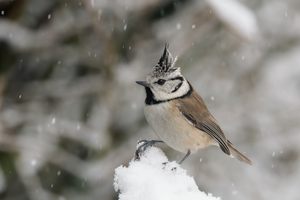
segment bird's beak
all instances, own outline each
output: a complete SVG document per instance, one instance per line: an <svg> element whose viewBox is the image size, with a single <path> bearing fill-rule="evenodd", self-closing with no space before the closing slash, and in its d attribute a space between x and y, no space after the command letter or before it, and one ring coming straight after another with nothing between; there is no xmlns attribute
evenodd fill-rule
<svg viewBox="0 0 300 200"><path fill-rule="evenodd" d="M136 83L145 87L149 87L150 85L145 81L136 81Z"/></svg>

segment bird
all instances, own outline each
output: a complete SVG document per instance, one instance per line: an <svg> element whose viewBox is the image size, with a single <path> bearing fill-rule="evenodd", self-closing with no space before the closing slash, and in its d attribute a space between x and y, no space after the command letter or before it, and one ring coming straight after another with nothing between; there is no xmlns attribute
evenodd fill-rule
<svg viewBox="0 0 300 200"><path fill-rule="evenodd" d="M201 149L211 146L218 146L226 154L248 164L252 164L250 159L235 148L231 142L227 139L224 133L213 116L209 111L203 99L194 89L189 81L182 75L180 67L176 67L176 63L177 57L174 59L168 48L168 44L166 44L162 54L158 62L153 68L144 81L136 81L136 83L144 87L146 94L144 110L144 114L147 122L152 128L160 140L142 140L142 144L136 152L136 156L139 156L140 150L159 142L165 143L170 147L186 155L180 160L180 164L191 154L196 152Z"/></svg>

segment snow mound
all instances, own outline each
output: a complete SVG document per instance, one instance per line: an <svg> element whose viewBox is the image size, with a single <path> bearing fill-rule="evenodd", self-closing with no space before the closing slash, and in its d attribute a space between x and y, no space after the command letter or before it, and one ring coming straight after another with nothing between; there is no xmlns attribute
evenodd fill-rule
<svg viewBox="0 0 300 200"><path fill-rule="evenodd" d="M207 194L199 190L192 176L187 175L186 170L182 169L176 162L169 162L165 155L159 148L151 147L145 151L139 160L130 162L128 167L122 166L115 169L114 186L115 190L119 193L119 200L195 200L220 200L220 198L213 197L211 194Z"/></svg>

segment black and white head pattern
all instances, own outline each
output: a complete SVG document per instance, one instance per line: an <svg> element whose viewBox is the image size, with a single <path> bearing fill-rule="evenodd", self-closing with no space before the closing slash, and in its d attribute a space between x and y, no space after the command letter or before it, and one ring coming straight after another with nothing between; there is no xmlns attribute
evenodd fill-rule
<svg viewBox="0 0 300 200"><path fill-rule="evenodd" d="M149 90L150 88L153 98L157 101L164 101L169 100L183 96L189 92L190 88L188 81L183 77L181 73L180 68L175 66L176 58L174 59L168 49L166 44L163 53L161 57L151 73L147 76L146 80L149 85Z"/></svg>

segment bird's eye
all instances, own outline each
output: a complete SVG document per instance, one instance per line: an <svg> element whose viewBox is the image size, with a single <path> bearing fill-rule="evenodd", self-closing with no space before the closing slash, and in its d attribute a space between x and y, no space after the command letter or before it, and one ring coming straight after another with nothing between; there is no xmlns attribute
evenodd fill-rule
<svg viewBox="0 0 300 200"><path fill-rule="evenodd" d="M156 83L160 85L162 85L167 81L163 79L159 79Z"/></svg>

